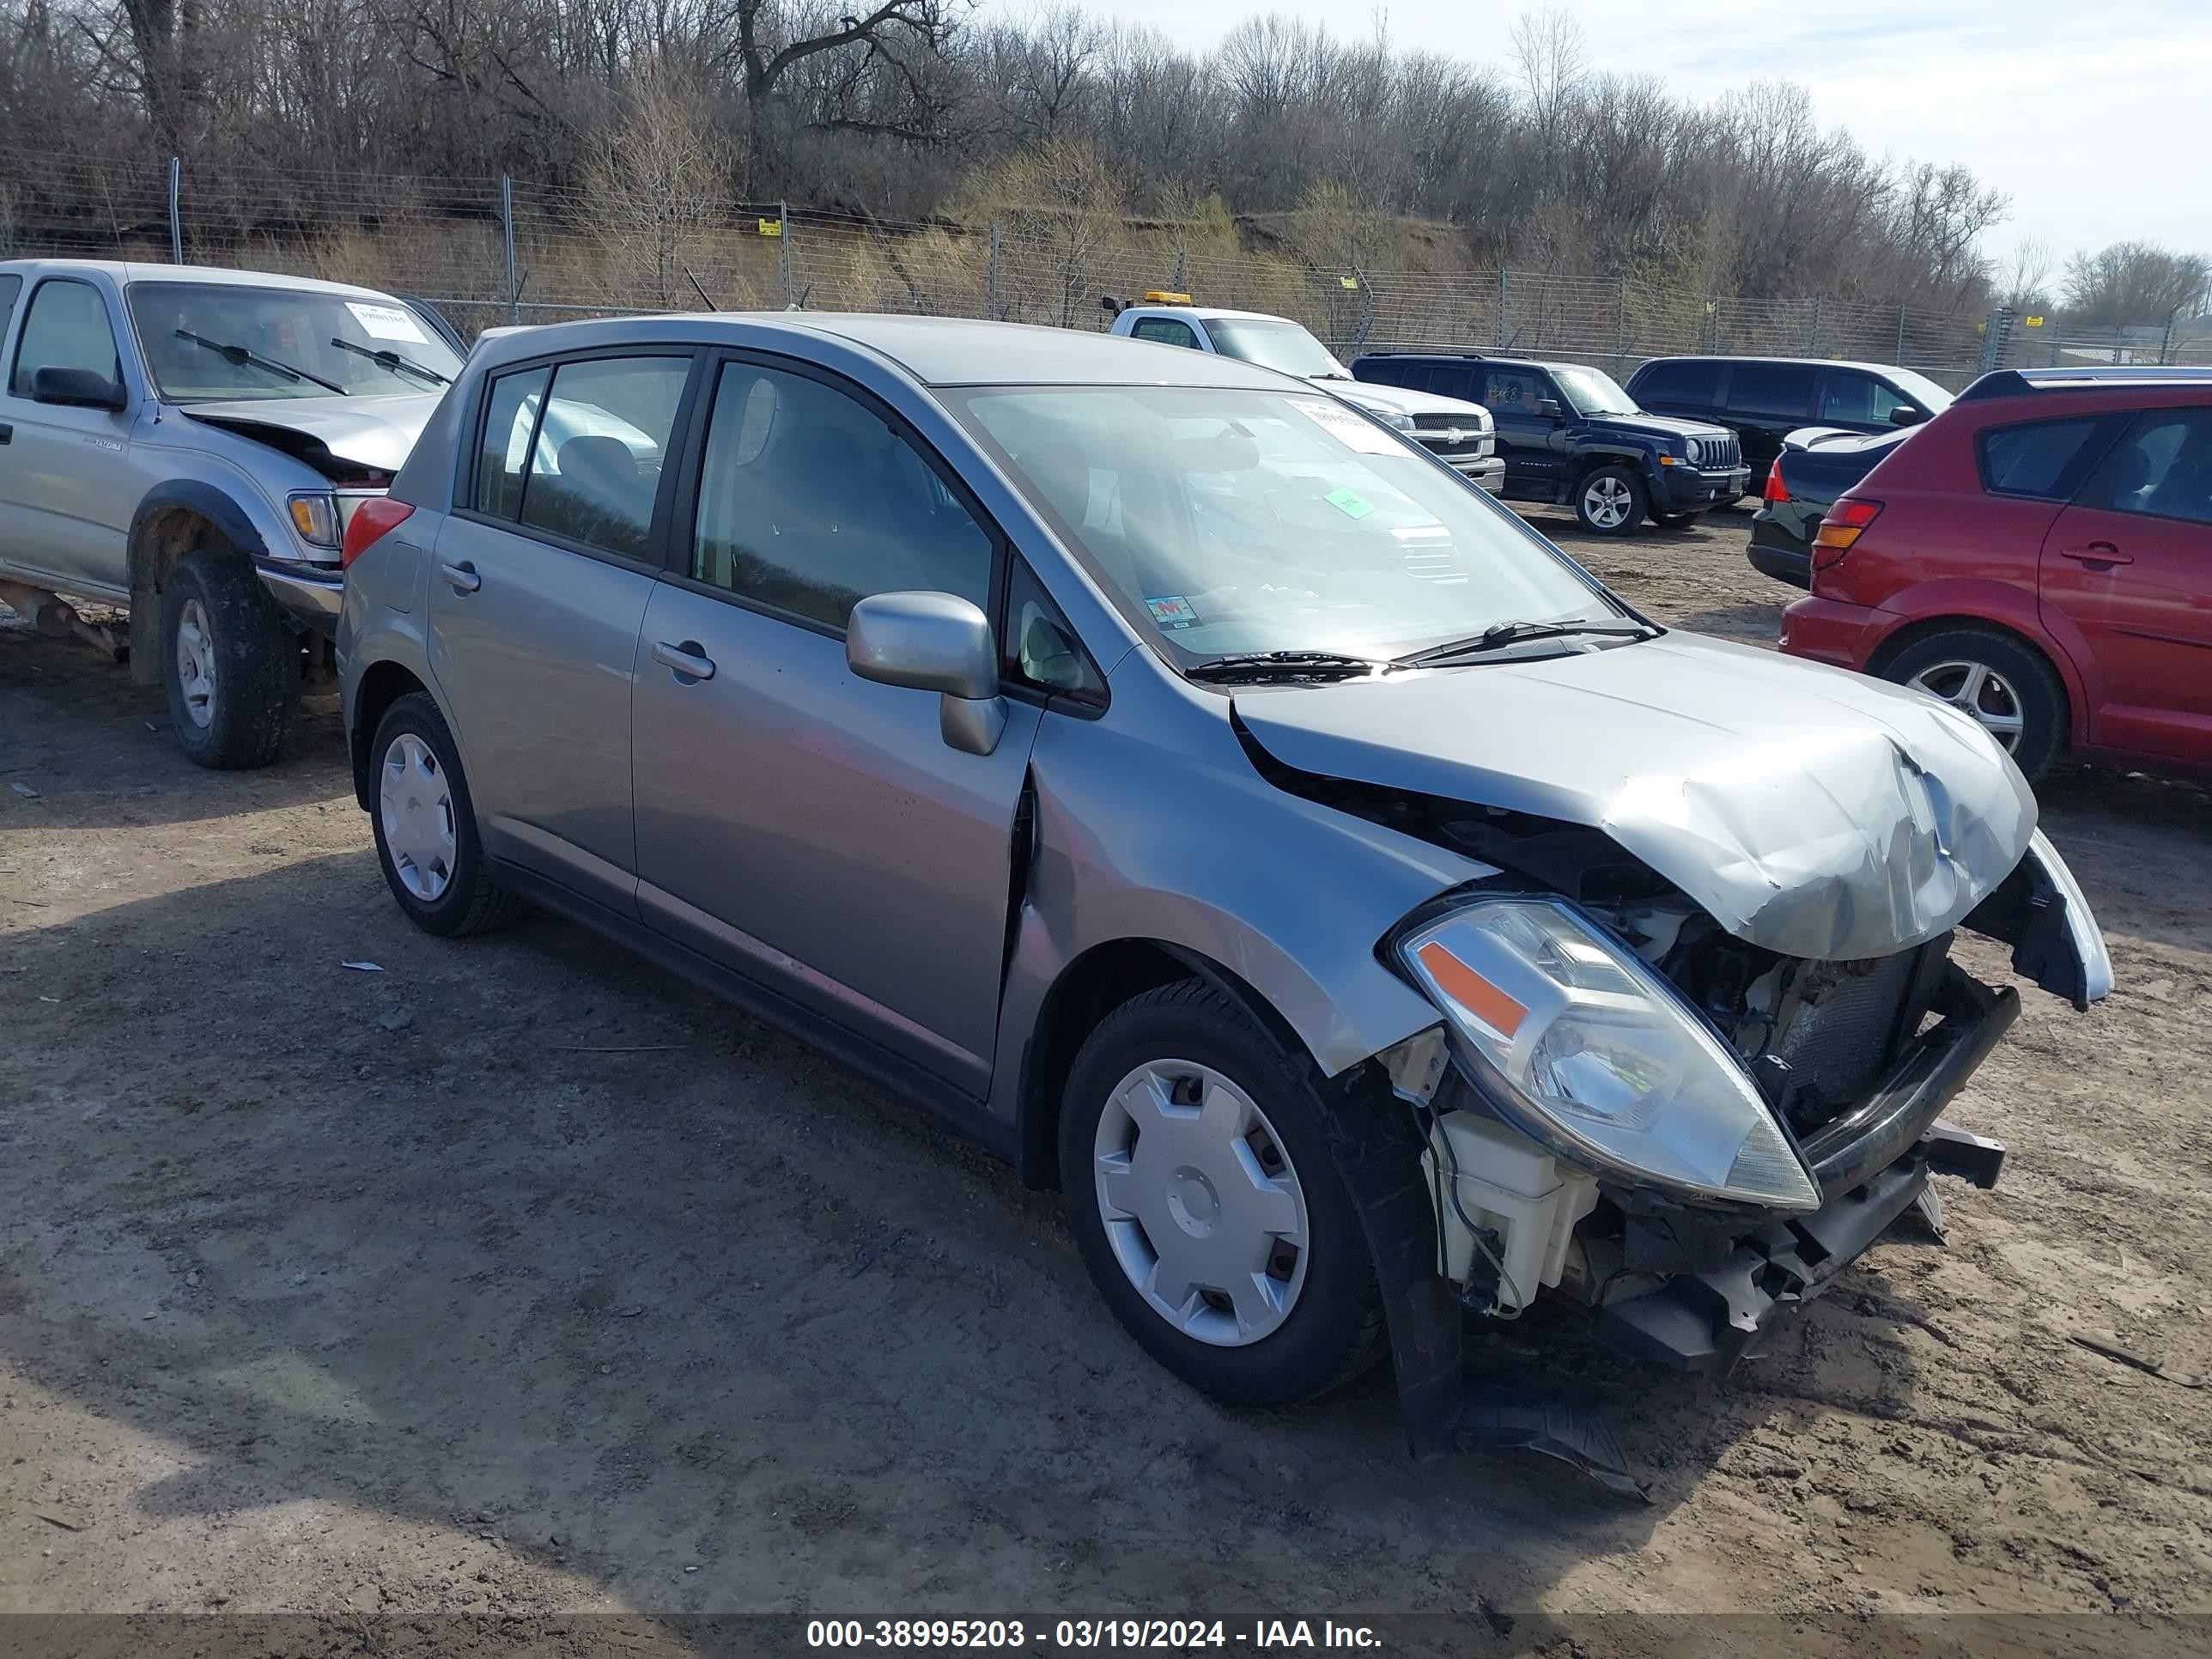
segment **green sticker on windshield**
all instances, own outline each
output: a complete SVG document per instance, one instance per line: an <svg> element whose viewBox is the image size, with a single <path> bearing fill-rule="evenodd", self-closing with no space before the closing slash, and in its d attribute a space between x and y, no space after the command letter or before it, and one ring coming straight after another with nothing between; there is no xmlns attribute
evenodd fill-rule
<svg viewBox="0 0 2212 1659"><path fill-rule="evenodd" d="M1376 510L1372 504L1348 488L1340 488L1327 495L1324 499L1347 516L1355 520L1363 518Z"/></svg>

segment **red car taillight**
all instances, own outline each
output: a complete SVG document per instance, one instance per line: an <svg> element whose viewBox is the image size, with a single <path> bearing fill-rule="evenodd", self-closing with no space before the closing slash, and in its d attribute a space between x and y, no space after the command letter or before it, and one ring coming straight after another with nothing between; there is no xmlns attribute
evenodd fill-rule
<svg viewBox="0 0 2212 1659"><path fill-rule="evenodd" d="M1790 501L1791 496L1784 482L1778 457L1771 463L1765 487L1764 501L1769 505Z"/></svg>
<svg viewBox="0 0 2212 1659"><path fill-rule="evenodd" d="M1838 499L1822 520L1813 538L1813 562L1814 569L1826 568L1838 562L1883 509L1881 502L1846 496Z"/></svg>
<svg viewBox="0 0 2212 1659"><path fill-rule="evenodd" d="M409 518L414 510L412 505L387 495L361 501L346 526L341 549L340 568L349 567L362 552Z"/></svg>

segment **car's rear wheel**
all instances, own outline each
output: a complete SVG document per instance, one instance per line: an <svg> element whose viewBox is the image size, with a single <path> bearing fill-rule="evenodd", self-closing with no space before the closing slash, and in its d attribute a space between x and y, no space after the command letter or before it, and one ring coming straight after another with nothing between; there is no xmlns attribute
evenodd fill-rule
<svg viewBox="0 0 2212 1659"><path fill-rule="evenodd" d="M1984 628L1950 628L1911 641L1881 665L1881 677L1948 702L1972 717L2012 757L2023 774L2033 781L2048 769L2065 744L2069 710L2063 685L2050 662L2026 642Z"/></svg>
<svg viewBox="0 0 2212 1659"><path fill-rule="evenodd" d="M1625 536L1634 532L1642 523L1649 501L1644 483L1632 468L1611 465L1596 468L1585 476L1576 488L1575 506L1578 520L1584 530L1596 535Z"/></svg>
<svg viewBox="0 0 2212 1659"><path fill-rule="evenodd" d="M483 856L466 781L453 738L433 699L419 691L397 698L382 717L372 742L372 822L380 864L394 897L412 921L428 933L450 937L481 932L507 924L523 914L525 903L491 880Z"/></svg>
<svg viewBox="0 0 2212 1659"><path fill-rule="evenodd" d="M1381 1331L1380 1295L1359 1222L1331 1154L1311 1062L1288 1052L1220 993L1194 980L1147 992L1106 1017L1085 1043L1070 1076L1060 1124L1060 1170L1073 1230L1087 1266L1110 1309L1146 1351L1188 1383L1229 1404L1280 1407L1322 1395L1355 1376L1376 1358Z"/></svg>
<svg viewBox="0 0 2212 1659"><path fill-rule="evenodd" d="M225 550L203 547L181 558L163 581L164 680L173 727L185 754L200 766L222 769L256 768L275 761L282 749L300 678L299 641L247 559Z"/></svg>

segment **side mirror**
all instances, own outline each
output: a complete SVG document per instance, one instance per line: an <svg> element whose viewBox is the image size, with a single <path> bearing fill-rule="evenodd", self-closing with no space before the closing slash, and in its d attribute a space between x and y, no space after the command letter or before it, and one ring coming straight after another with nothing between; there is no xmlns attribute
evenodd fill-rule
<svg viewBox="0 0 2212 1659"><path fill-rule="evenodd" d="M1925 413L1915 406L1908 404L1899 404L1892 410L1889 417L1891 423L1898 427L1909 427L1921 423L1927 418Z"/></svg>
<svg viewBox="0 0 2212 1659"><path fill-rule="evenodd" d="M948 746L981 756L993 752L1007 721L1006 703L999 693L1000 676L994 638L985 614L974 603L946 592L898 592L865 597L854 606L847 628L848 665L857 677L873 682L941 694L940 734Z"/></svg>
<svg viewBox="0 0 2212 1659"><path fill-rule="evenodd" d="M1546 398L1539 400L1535 406L1535 412L1540 418L1555 419L1561 417L1562 409L1560 403L1555 399Z"/></svg>
<svg viewBox="0 0 2212 1659"><path fill-rule="evenodd" d="M38 368L33 376L32 393L33 401L45 404L100 409L120 412L129 401L124 386L88 369L49 366Z"/></svg>

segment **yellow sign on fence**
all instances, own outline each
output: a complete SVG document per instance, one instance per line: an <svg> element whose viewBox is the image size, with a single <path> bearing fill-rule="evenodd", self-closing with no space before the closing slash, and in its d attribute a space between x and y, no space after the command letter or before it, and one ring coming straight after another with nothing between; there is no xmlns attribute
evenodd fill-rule
<svg viewBox="0 0 2212 1659"><path fill-rule="evenodd" d="M2045 318L2040 314L2027 317L2024 320L2024 326L2033 328L2039 328L2044 326L2045 323Z"/></svg>
<svg viewBox="0 0 2212 1659"><path fill-rule="evenodd" d="M783 234L783 225L781 221L759 218L757 222L757 234L763 237L781 237Z"/></svg>
<svg viewBox="0 0 2212 1659"><path fill-rule="evenodd" d="M1352 276L1344 276L1340 277L1340 287L1348 290L1358 290L1359 284L1358 279Z"/></svg>

